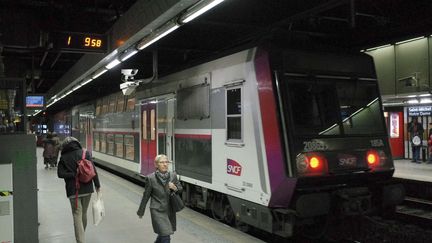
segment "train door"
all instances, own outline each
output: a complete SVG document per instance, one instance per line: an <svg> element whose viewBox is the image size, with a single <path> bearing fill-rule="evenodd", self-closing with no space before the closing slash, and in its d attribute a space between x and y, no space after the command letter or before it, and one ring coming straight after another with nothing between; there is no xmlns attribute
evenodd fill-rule
<svg viewBox="0 0 432 243"><path fill-rule="evenodd" d="M174 145L174 120L175 122L174 115L174 107L175 103L174 98L169 98L171 99L166 100L167 108L167 120L166 118L167 124L167 130L165 143L166 147L166 152L164 153L168 156L169 160L174 162L175 155L174 152L175 152ZM175 170L175 163L172 163L171 166L170 170L173 171Z"/></svg>
<svg viewBox="0 0 432 243"><path fill-rule="evenodd" d="M157 105L157 135L158 139L157 144L158 144L157 148L157 153L166 155L170 161L173 161L175 156L174 155L174 109L175 101L173 96L167 96L169 97L159 98ZM175 170L175 164L169 164L169 170Z"/></svg>
<svg viewBox="0 0 432 243"><path fill-rule="evenodd" d="M87 119L80 111L79 116L79 137L77 138L80 142L82 147L85 148L87 147L87 136L86 138L87 132L87 128L88 130L87 123Z"/></svg>
<svg viewBox="0 0 432 243"><path fill-rule="evenodd" d="M93 139L93 121L92 117L88 117L87 120L87 126L86 143L86 149L91 152L92 151Z"/></svg>
<svg viewBox="0 0 432 243"><path fill-rule="evenodd" d="M154 171L155 169L153 161L156 155L156 128L156 102L152 99L141 104L141 137L141 174L146 175Z"/></svg>

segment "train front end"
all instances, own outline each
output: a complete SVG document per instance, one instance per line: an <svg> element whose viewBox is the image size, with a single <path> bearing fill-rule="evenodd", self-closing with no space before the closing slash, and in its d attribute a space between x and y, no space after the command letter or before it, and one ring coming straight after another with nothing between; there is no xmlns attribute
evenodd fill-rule
<svg viewBox="0 0 432 243"><path fill-rule="evenodd" d="M277 52L272 64L274 87L278 104L282 145L285 159L285 178L273 191L269 207L282 208L286 202L289 208L295 211L297 224L303 220L310 223L310 219L328 215L352 215L373 213L392 208L403 200L404 192L402 185L393 183L392 178L394 167L383 114L381 101L372 58L366 55L352 55L321 53L307 53L296 51ZM283 190L289 199L278 196Z"/></svg>

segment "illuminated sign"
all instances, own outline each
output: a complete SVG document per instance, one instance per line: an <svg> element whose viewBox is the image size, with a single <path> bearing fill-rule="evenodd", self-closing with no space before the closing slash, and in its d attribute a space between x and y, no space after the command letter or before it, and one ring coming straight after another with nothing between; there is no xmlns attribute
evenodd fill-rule
<svg viewBox="0 0 432 243"><path fill-rule="evenodd" d="M52 33L53 38L54 48L70 52L103 52L101 53L107 52L107 40L106 35L95 34L89 33L64 32Z"/></svg>
<svg viewBox="0 0 432 243"><path fill-rule="evenodd" d="M43 108L44 106L44 97L42 96L26 96L26 107L29 108Z"/></svg>
<svg viewBox="0 0 432 243"><path fill-rule="evenodd" d="M399 138L399 114L397 113L390 113L390 137L393 138Z"/></svg>
<svg viewBox="0 0 432 243"><path fill-rule="evenodd" d="M408 115L411 116L430 116L432 113L432 106L417 106L415 107L408 107Z"/></svg>

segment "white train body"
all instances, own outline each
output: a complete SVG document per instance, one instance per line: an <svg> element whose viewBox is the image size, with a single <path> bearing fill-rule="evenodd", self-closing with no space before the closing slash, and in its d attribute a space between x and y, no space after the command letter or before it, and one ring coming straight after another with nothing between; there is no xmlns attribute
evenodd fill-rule
<svg viewBox="0 0 432 243"><path fill-rule="evenodd" d="M263 48L256 47L242 51L160 78L150 85L141 87L134 96L124 97L120 93L72 108L72 127L80 127L74 132L92 153L98 163L121 173L136 177L137 174L145 175L154 171L153 159L159 153L167 154L172 161L171 168L177 172L186 189L183 198L189 206L210 210L216 218L247 225L251 225L282 236L292 236L294 226L311 223L315 217L330 214L336 202L348 213L364 213L380 206L375 205L376 199L390 206L401 199L397 197L390 202L384 202L383 195L399 193L400 187L383 185L391 178L394 169L383 121L379 95L362 108L340 122L342 131L350 129L345 123L348 118L351 125L365 121L365 115L354 116L365 108L371 114L377 114L378 126L376 134L357 136L340 135L332 126L322 132L311 135L299 135L291 130L300 126L295 118L304 107L292 109L295 100L287 101L288 93L298 86L286 86L291 80L304 79L307 84L309 77L331 84L354 79L358 82L376 86L375 73L371 59L363 56L358 60L314 53L291 51L272 54ZM379 165L367 164L366 156L371 155L370 151L378 151L371 154L379 160ZM344 204L357 203L368 205L356 212ZM313 113L309 100L304 101L305 114ZM347 202L341 202L334 197L344 194L349 198ZM316 154L320 165L314 169L311 160ZM380 188L376 194L372 188ZM329 61L335 61L334 68Z"/></svg>

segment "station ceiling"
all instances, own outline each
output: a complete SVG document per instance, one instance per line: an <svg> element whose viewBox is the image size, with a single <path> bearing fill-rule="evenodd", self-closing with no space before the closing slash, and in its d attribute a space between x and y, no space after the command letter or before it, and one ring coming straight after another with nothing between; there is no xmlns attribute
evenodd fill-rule
<svg viewBox="0 0 432 243"><path fill-rule="evenodd" d="M151 76L152 70L151 50L158 49L158 75L163 76L248 43L276 35L283 35L289 38L301 38L311 42L315 42L355 51L421 36L428 36L432 34L432 1L427 0L251 0L226 0L213 9L196 19L182 26L172 33L117 67L110 70L88 85L80 89L70 97L60 101L48 109L53 112L68 108L81 102L119 91L120 77L120 68L139 68L138 78ZM138 0L76 0L72 1L32 0L0 0L0 77L21 77L26 79L29 93L46 93L85 53L68 53L57 50L51 46L47 36L51 33L64 31L106 34L114 24Z"/></svg>

